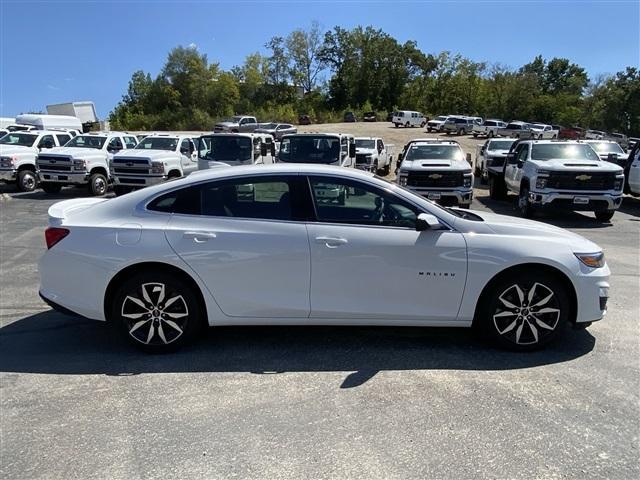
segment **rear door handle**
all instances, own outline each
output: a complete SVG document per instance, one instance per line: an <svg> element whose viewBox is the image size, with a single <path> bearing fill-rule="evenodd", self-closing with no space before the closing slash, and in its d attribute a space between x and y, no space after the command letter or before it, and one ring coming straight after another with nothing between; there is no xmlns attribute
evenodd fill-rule
<svg viewBox="0 0 640 480"><path fill-rule="evenodd" d="M183 238L188 239L192 239L196 243L202 243L207 241L211 239L215 239L217 236L214 232L191 231L187 231L183 233Z"/></svg>
<svg viewBox="0 0 640 480"><path fill-rule="evenodd" d="M320 236L315 238L316 243L324 244L330 248L334 248L338 246L347 244L348 240L344 238Z"/></svg>

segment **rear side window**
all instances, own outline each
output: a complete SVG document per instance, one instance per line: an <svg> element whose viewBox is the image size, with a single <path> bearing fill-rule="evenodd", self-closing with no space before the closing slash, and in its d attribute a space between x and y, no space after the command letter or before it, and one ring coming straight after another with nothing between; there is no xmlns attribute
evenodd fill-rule
<svg viewBox="0 0 640 480"><path fill-rule="evenodd" d="M66 135L62 134L64 135L56 135L57 138L60 146L65 145L71 138L71 136L70 135Z"/></svg>
<svg viewBox="0 0 640 480"><path fill-rule="evenodd" d="M125 141L126 148L135 148L135 147L137 144L135 137L127 136L124 137L124 143Z"/></svg>
<svg viewBox="0 0 640 480"><path fill-rule="evenodd" d="M147 207L148 210L169 213L196 215L201 214L200 193L200 185L177 190L167 193L153 200Z"/></svg>

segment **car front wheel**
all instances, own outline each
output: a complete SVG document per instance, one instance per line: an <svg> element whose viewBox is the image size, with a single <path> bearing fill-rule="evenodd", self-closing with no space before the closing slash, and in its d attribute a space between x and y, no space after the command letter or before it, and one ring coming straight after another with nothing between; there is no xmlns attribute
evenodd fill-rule
<svg viewBox="0 0 640 480"><path fill-rule="evenodd" d="M135 275L123 282L115 294L112 313L112 319L126 337L128 341L138 348L151 353L162 353L175 350L192 339L202 326L201 310L199 301L189 284L176 276L162 271L151 271Z"/></svg>
<svg viewBox="0 0 640 480"><path fill-rule="evenodd" d="M508 275L495 283L483 300L483 304L479 312L481 317L477 321L489 338L502 347L513 350L526 351L538 348L552 341L569 318L570 302L566 286L554 276L546 273L533 270L529 272L520 272Z"/></svg>

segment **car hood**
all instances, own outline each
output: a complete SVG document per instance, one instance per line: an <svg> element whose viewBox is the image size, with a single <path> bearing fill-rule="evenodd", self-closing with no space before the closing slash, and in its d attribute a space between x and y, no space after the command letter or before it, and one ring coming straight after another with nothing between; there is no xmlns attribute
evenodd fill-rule
<svg viewBox="0 0 640 480"><path fill-rule="evenodd" d="M439 120L433 119L435 120L431 120L427 123L436 123L441 124L447 122L444 120Z"/></svg>
<svg viewBox="0 0 640 480"><path fill-rule="evenodd" d="M239 125L238 123L230 122L219 122L215 124L215 126L226 127L240 126Z"/></svg>
<svg viewBox="0 0 640 480"><path fill-rule="evenodd" d="M363 148L356 148L356 153L359 154L370 154L374 155L377 154L377 149Z"/></svg>
<svg viewBox="0 0 640 480"><path fill-rule="evenodd" d="M159 160L167 158L175 158L176 152L164 150L144 149L131 149L129 150L122 151L112 157L115 159L124 158L133 158L146 159Z"/></svg>
<svg viewBox="0 0 640 480"><path fill-rule="evenodd" d="M425 159L423 160L403 161L401 165L401 171L444 170L458 170L471 171L471 167L466 161L462 160L440 159Z"/></svg>
<svg viewBox="0 0 640 480"><path fill-rule="evenodd" d="M0 145L0 155L6 156L11 155L30 154L34 154L38 152L38 149L33 147L28 147L16 145Z"/></svg>
<svg viewBox="0 0 640 480"><path fill-rule="evenodd" d="M45 155L56 155L68 157L78 158L95 157L93 156L102 157L106 157L106 151L101 150L97 149L87 148L65 147L57 147L44 151L42 151L41 154Z"/></svg>
<svg viewBox="0 0 640 480"><path fill-rule="evenodd" d="M622 172L622 168L610 162L589 160L583 160L577 159L573 160L563 159L552 159L544 161L536 160L531 160L531 163L541 170L566 171L573 171L580 172L587 171L610 172Z"/></svg>
<svg viewBox="0 0 640 480"><path fill-rule="evenodd" d="M579 235L568 230L545 223L517 217L503 215L482 211L473 211L472 213L481 217L484 221L480 223L476 222L464 222L471 228L470 232L474 230L472 223L478 224L479 230L483 230L487 233L487 229L496 234L509 236L530 238L534 237L550 241L555 241L569 246L569 248L575 252L588 253L601 251L601 248L596 244ZM456 227L459 221L456 221Z"/></svg>
<svg viewBox="0 0 640 480"><path fill-rule="evenodd" d="M491 156L505 156L508 154L509 150L487 150L486 153L486 155Z"/></svg>

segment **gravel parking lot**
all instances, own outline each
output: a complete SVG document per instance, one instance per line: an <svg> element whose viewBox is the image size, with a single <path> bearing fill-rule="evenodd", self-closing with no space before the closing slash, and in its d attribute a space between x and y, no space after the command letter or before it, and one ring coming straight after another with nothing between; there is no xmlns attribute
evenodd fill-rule
<svg viewBox="0 0 640 480"><path fill-rule="evenodd" d="M197 344L170 356L148 356L131 349L102 324L61 315L49 309L38 297L37 260L45 248L43 234L48 206L59 200L86 194L84 190L67 188L54 197L39 190L24 195L0 185L0 477L10 479L59 478L431 478L640 478L640 199L627 197L609 225L597 222L591 213L549 213L538 220L570 229L602 245L612 271L609 315L586 331L568 330L559 342L543 351L525 354L500 351L481 343L466 329L272 327L216 328ZM409 138L432 136L417 129L395 129L387 123L303 126L300 131L335 131L382 137L395 145L395 156ZM478 186L472 208L516 215L513 202L491 202L485 188ZM475 138L460 137L464 150L475 155Z"/></svg>

